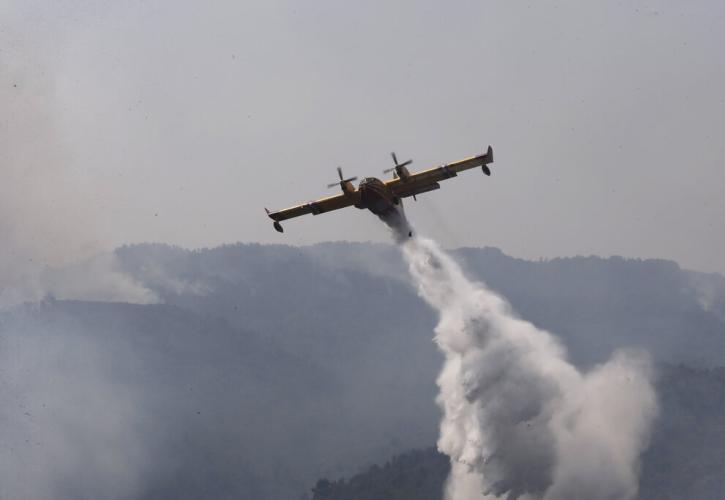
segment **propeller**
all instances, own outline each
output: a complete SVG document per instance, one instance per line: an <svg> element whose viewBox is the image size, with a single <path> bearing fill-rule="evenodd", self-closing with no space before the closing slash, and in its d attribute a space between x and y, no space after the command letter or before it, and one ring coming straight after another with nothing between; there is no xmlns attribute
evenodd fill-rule
<svg viewBox="0 0 725 500"><path fill-rule="evenodd" d="M398 178L402 176L399 173L404 167L412 163L412 158L400 164L395 153L391 151L391 156L395 165L394 167L384 170L383 173L387 173L392 172L394 173L394 178ZM403 180L407 179L407 170L403 170ZM416 195L413 195L413 200L417 201Z"/></svg>
<svg viewBox="0 0 725 500"><path fill-rule="evenodd" d="M328 188L332 188L339 185L343 185L344 183L353 181L358 180L356 176L349 178L345 179L343 175L341 167L337 167L338 177L339 175L340 181L338 182L332 183L327 185Z"/></svg>
<svg viewBox="0 0 725 500"><path fill-rule="evenodd" d="M398 162L396 154L393 152L391 152L391 156L395 165L394 167L384 170L383 173L388 173L398 169L399 167L403 167L408 165L412 163L412 159L410 159L400 164Z"/></svg>

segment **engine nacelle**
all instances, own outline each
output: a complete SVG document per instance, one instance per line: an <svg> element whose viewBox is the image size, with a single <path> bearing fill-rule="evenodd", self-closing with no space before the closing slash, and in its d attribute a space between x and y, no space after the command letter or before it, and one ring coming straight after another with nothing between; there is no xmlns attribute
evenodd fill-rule
<svg viewBox="0 0 725 500"><path fill-rule="evenodd" d="M398 165L396 168L396 172L399 178L400 178L405 181L409 176L410 178L410 173L407 168L403 165Z"/></svg>
<svg viewBox="0 0 725 500"><path fill-rule="evenodd" d="M355 193L356 189L352 182L353 181L345 180L340 182L340 186L342 190L345 195L350 195Z"/></svg>

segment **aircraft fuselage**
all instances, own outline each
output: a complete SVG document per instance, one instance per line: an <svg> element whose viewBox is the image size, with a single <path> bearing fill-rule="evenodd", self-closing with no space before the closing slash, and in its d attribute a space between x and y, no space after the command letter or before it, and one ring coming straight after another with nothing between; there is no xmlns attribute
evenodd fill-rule
<svg viewBox="0 0 725 500"><path fill-rule="evenodd" d="M395 196L389 188L379 179L372 177L361 179L361 181L358 187L359 193L359 199L354 205L356 208L369 210L375 214L382 217L386 216L402 207L401 200Z"/></svg>
<svg viewBox="0 0 725 500"><path fill-rule="evenodd" d="M360 209L367 209L376 215L384 222L393 229L396 238L412 237L412 231L405 216L402 200L394 194L390 188L382 181L376 178L370 177L362 179L358 187L358 193L359 197L354 206Z"/></svg>

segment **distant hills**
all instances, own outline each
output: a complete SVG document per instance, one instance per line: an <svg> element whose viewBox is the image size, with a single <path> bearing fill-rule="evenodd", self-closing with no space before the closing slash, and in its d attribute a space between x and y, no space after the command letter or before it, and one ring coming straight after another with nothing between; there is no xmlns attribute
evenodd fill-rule
<svg viewBox="0 0 725 500"><path fill-rule="evenodd" d="M563 338L574 363L584 367L603 360L619 346L643 346L659 360L701 366L725 366L725 277L688 271L671 261L589 257L566 258L535 262L511 258L494 248L463 248L454 252L469 274L505 296L519 315ZM339 335L356 335L353 319L363 314L361 308L382 314L397 328L409 331L421 327L427 336L435 322L408 282L406 267L394 246L350 243L327 243L308 247L235 245L200 251L189 251L161 245L142 245L118 249L125 270L162 296L167 303L187 306L237 320L247 312L247 324L268 328L273 317L283 326L292 323L301 328L300 321L317 331L316 319L325 319L324 328L339 326L333 318L346 317L348 330ZM207 294L192 295L193 290L208 290ZM330 314L331 308L342 314Z"/></svg>
<svg viewBox="0 0 725 500"><path fill-rule="evenodd" d="M437 438L436 377L442 360L431 339L436 317L416 295L396 248L387 245L328 243L303 248L273 245L231 245L194 251L154 244L120 247L116 252L122 270L162 298L164 303L152 305L48 300L0 314L0 454L0 498L68 498L213 499L297 500L308 497L320 477L334 484L375 464L384 464L395 455L432 446ZM725 440L718 422L725 407L721 366L725 366L725 278L682 270L674 262L591 257L532 262L510 258L498 250L465 248L454 252L469 274L503 294L521 316L561 337L576 365L587 368L606 358L619 346L637 346L649 350L662 368L659 387L667 413L659 422L643 468L643 490L656 492L661 499L666 491L698 492L693 498L706 498L721 485ZM430 485L444 477L446 462L429 450L405 455L394 467L431 467Z"/></svg>

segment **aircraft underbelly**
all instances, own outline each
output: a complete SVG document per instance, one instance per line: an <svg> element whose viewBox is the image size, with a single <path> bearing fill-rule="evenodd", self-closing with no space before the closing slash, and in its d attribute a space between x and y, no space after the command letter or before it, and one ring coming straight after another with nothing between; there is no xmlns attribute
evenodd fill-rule
<svg viewBox="0 0 725 500"><path fill-rule="evenodd" d="M364 208L368 209L375 214L380 216L384 216L389 214L397 208L396 204L383 191L370 187L361 190L361 199L360 208Z"/></svg>
<svg viewBox="0 0 725 500"><path fill-rule="evenodd" d="M386 200L380 199L374 202L368 207L370 211L377 215L386 215L390 213L396 209L395 205Z"/></svg>

